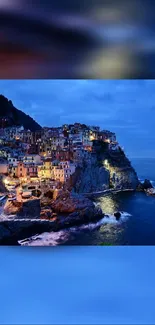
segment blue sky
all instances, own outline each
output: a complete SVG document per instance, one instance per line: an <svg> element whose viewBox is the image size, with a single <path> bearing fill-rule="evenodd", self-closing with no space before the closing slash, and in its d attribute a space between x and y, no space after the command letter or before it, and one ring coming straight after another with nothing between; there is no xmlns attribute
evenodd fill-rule
<svg viewBox="0 0 155 325"><path fill-rule="evenodd" d="M124 148L129 157L155 157L155 152L154 148L155 138L154 126L155 118L155 80L0 80L0 92L12 100L15 106L31 116L43 126L57 126L66 123L70 123L78 121L90 124L100 125L101 128L108 129L115 132L120 143Z"/></svg>
<svg viewBox="0 0 155 325"><path fill-rule="evenodd" d="M155 260L154 256L155 247L129 247L66 247L36 248L0 247L0 254L1 265L0 276L0 304L1 308L0 317L0 324L112 324L154 324L155 320L154 299L155 301L154 278Z"/></svg>

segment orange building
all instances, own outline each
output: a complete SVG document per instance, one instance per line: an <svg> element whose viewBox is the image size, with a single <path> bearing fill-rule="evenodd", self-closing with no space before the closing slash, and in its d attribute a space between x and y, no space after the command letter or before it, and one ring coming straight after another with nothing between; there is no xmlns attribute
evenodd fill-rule
<svg viewBox="0 0 155 325"><path fill-rule="evenodd" d="M17 177L20 178L35 177L37 177L37 166L36 166L33 164L26 164L26 163L24 164L23 162L19 162L17 168Z"/></svg>

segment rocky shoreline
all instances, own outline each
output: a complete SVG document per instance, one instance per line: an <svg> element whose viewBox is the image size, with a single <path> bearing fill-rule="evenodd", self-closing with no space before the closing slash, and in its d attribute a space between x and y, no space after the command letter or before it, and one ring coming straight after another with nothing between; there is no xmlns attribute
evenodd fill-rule
<svg viewBox="0 0 155 325"><path fill-rule="evenodd" d="M10 201L6 201L4 208L4 215L0 217L0 245L18 245L18 241L32 236L38 234L45 232L57 231L74 226L96 222L106 216L99 207L95 206L92 200L95 194L90 193L89 198L80 194L74 194L68 191L61 190L57 192L50 190L39 199L33 198L30 200L25 200L24 202ZM144 184L139 184L137 191L144 191L151 186L149 181L145 180ZM121 214L118 210L114 214L116 220L120 220ZM119 192L115 190L109 190L105 193ZM121 191L136 191L133 189L124 189Z"/></svg>
<svg viewBox="0 0 155 325"><path fill-rule="evenodd" d="M73 226L78 225L92 221L96 221L104 217L104 215L100 208L96 207L92 201L80 195L71 195L71 193L67 191L60 191L57 196L53 198L54 194L52 191L48 191L41 199L33 199L23 202L11 201L7 201L4 207L4 215L0 221L0 244L3 245L16 245L18 241L25 238L36 234L37 233L56 231Z"/></svg>

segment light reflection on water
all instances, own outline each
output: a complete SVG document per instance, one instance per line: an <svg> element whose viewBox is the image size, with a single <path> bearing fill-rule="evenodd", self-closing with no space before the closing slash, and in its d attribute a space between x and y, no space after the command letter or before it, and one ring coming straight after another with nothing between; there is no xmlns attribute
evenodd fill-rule
<svg viewBox="0 0 155 325"><path fill-rule="evenodd" d="M29 246L46 246L69 245L120 245L123 241L124 245L126 242L123 238L126 227L125 225L131 216L131 215L126 212L122 212L122 216L118 222L113 215L114 212L119 211L120 201L118 194L109 196L100 197L96 199L96 204L100 206L104 213L108 215L102 219L96 222L74 227L57 232L45 233L35 236L23 241L19 241L19 244Z"/></svg>
<svg viewBox="0 0 155 325"><path fill-rule="evenodd" d="M123 220L120 220L120 222L113 222L103 223L99 230L99 242L105 244L111 244L116 245L120 244L121 241L123 237L124 230L125 228L121 226ZM109 195L100 197L97 199L97 203L105 214L112 215L116 212L120 210L120 201L118 196L113 194L114 195ZM124 221L128 220L127 219L127 217L123 217L125 218ZM96 244L95 241L94 244Z"/></svg>
<svg viewBox="0 0 155 325"><path fill-rule="evenodd" d="M113 196L111 195L112 196L106 195L108 196L104 196L97 199L96 201L101 208L104 213L107 214L112 214L118 211L116 210L119 210L119 202L113 194Z"/></svg>

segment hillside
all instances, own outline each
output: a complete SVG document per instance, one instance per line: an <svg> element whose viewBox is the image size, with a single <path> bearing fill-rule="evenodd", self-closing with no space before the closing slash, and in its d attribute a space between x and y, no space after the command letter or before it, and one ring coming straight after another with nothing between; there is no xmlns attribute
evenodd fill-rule
<svg viewBox="0 0 155 325"><path fill-rule="evenodd" d="M96 140L95 147L95 152L92 159L89 164L84 163L82 167L76 170L74 177L72 177L72 184L73 192L80 193L89 193L102 191L106 189L113 189L118 190L131 189L135 190L138 187L139 183L138 177L136 173L129 160L121 148L116 152L111 152L108 148L107 144Z"/></svg>
<svg viewBox="0 0 155 325"><path fill-rule="evenodd" d="M3 124L3 127L16 125L17 126L22 126L26 129L28 129L31 131L36 131L41 129L41 126L36 122L28 115L16 108L14 106L12 102L2 95L0 95L0 126L1 128ZM5 118L5 122L4 120Z"/></svg>

